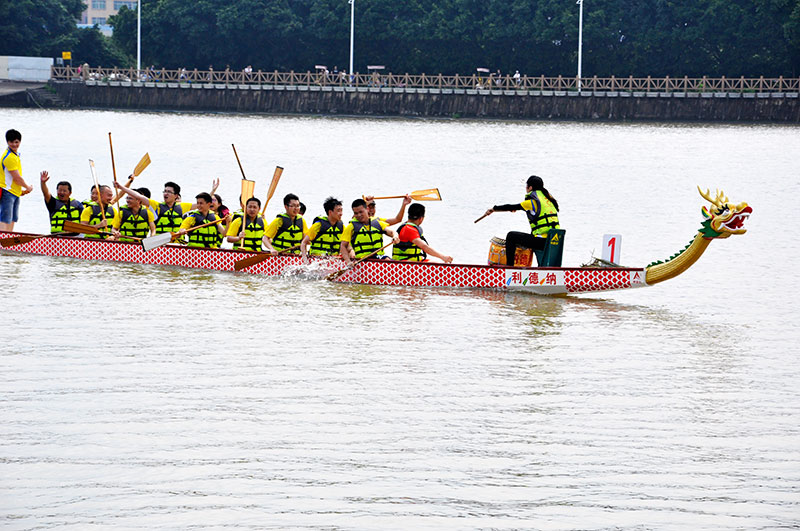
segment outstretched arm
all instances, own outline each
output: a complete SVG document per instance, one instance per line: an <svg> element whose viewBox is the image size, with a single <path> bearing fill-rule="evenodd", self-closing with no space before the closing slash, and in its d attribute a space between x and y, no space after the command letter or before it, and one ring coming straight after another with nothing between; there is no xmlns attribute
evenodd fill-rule
<svg viewBox="0 0 800 531"><path fill-rule="evenodd" d="M387 219L386 221L390 226L401 222L405 214L406 207L413 201L410 195L406 195L403 199L400 210L395 217Z"/></svg>
<svg viewBox="0 0 800 531"><path fill-rule="evenodd" d="M127 194L136 199L142 202L144 208L150 205L150 199L136 191L127 187L128 186L123 185L118 182L113 182L114 186L120 191L124 194Z"/></svg>
<svg viewBox="0 0 800 531"><path fill-rule="evenodd" d="M431 247L427 244L420 238L415 238L412 242L413 244L421 249L429 255L436 257L440 259L446 263L451 263L454 259L450 256L444 255L438 252Z"/></svg>

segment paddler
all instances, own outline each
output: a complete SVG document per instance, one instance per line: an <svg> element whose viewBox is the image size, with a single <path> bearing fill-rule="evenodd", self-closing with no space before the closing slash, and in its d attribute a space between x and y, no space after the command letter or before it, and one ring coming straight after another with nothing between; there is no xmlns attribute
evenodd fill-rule
<svg viewBox="0 0 800 531"><path fill-rule="evenodd" d="M269 251L276 255L279 252L296 246L299 247L302 241L304 235L308 229L305 219L300 214L300 202L298 196L291 193L284 196L284 202L285 212L280 214L271 222L266 230L265 245ZM292 251L293 254L299 254L299 248Z"/></svg>
<svg viewBox="0 0 800 531"><path fill-rule="evenodd" d="M141 239L154 234L156 229L153 214L151 210L143 205L143 201L129 193L126 197L126 206L120 208L119 215L114 221L113 230L114 236L121 241L135 241L130 238L136 238ZM146 197L145 189L139 189L136 190L138 196Z"/></svg>
<svg viewBox="0 0 800 531"><path fill-rule="evenodd" d="M245 229L242 229L242 223L243 217L241 212L236 213L227 231L227 241L233 243L234 249L241 249L256 252L261 252L265 237L265 228L266 224L263 218L260 214L261 202L258 198L252 197L247 200L244 213L247 218ZM241 241L245 241L242 247Z"/></svg>
<svg viewBox="0 0 800 531"><path fill-rule="evenodd" d="M356 199L352 204L353 213L354 217L344 229L341 236L340 253L348 265L352 260L363 258L383 247L383 234L392 238L395 244L399 243L399 239L392 230L388 229L388 223L376 218L370 218L367 208L367 202L363 199Z"/></svg>
<svg viewBox="0 0 800 531"><path fill-rule="evenodd" d="M177 232L180 228L185 214L191 210L197 208L196 204L181 201L181 186L171 181L164 183L163 198L163 202L159 202L143 195L119 183L115 183L116 187L123 192L140 200L143 204L148 205L155 211L156 215L155 225L156 229L156 234L171 232ZM218 179L213 181L212 190L212 195L215 191L219 183Z"/></svg>
<svg viewBox="0 0 800 531"><path fill-rule="evenodd" d="M180 227L179 235L184 236L190 228L214 221L218 219L216 215L211 211L212 197L210 193L202 192L196 196L196 201L197 209L187 213ZM220 236L224 236L224 230L221 226L222 222L189 232L188 247L194 247L219 248ZM227 215L226 220L230 218Z"/></svg>
<svg viewBox="0 0 800 531"><path fill-rule="evenodd" d="M534 175L527 178L525 199L520 203L516 204L496 205L486 211L486 216L498 211L511 211L524 210L528 218L531 229L531 234L513 231L507 233L506 240L506 255L512 263L518 246L523 246L535 250L540 250L544 249L549 229L559 229L558 212L558 203L544 186L541 178Z"/></svg>
<svg viewBox="0 0 800 531"><path fill-rule="evenodd" d="M57 184L56 193L56 197L52 196L48 188L47 183L50 177L47 171L40 172L40 179L41 189L50 218L51 233L62 233L64 221L68 220L74 222L79 222L84 206L80 201L71 198L72 186L68 181L61 181Z"/></svg>
<svg viewBox="0 0 800 531"><path fill-rule="evenodd" d="M423 235L423 231L421 225L425 216L425 208L423 204L415 203L408 208L409 217L407 222L398 227L398 233L399 243L394 244L392 257L394 260L415 261L427 261L427 255L435 256L446 263L451 263L453 260L451 256L444 255L438 252L428 245L427 241Z"/></svg>
<svg viewBox="0 0 800 531"><path fill-rule="evenodd" d="M96 204L98 199L97 192L97 187L91 185L90 192L90 199L81 201L82 205L82 209L93 204Z"/></svg>
<svg viewBox="0 0 800 531"><path fill-rule="evenodd" d="M384 222L389 226L391 226L401 222L405 215L406 208L412 201L411 195L406 195L403 199L400 210L398 212L393 218L378 218L380 221ZM376 203L373 196L365 196L364 200L366 201L369 218L377 218L376 210Z"/></svg>
<svg viewBox="0 0 800 531"><path fill-rule="evenodd" d="M112 225L117 221L120 212L109 204L113 198L113 193L110 187L102 184L99 188L98 202L90 202L83 210L80 217L80 222L83 224L97 227L97 228L111 232ZM99 238L104 239L108 236L100 235L87 234L85 238ZM113 237L108 237L108 239L113 239Z"/></svg>
<svg viewBox="0 0 800 531"><path fill-rule="evenodd" d="M333 197L328 197L322 205L326 215L316 217L302 240L301 251L304 260L308 260L309 253L316 256L335 255L339 253L341 242L340 238L343 230L343 224L342 220L343 210L342 202Z"/></svg>

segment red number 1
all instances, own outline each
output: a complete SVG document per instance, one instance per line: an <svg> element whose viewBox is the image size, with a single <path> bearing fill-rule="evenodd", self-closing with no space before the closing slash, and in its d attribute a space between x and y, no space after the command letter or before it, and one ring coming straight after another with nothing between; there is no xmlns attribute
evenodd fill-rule
<svg viewBox="0 0 800 531"><path fill-rule="evenodd" d="M615 248L616 238L611 238L610 240L609 238L608 246L611 247L611 254L610 256L611 260L609 260L613 263L616 263L615 256Z"/></svg>

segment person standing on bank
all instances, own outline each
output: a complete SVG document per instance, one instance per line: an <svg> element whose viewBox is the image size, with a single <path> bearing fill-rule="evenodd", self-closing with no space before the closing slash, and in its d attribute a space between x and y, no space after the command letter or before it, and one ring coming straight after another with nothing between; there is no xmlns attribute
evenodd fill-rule
<svg viewBox="0 0 800 531"><path fill-rule="evenodd" d="M71 198L72 187L70 183L66 181L61 181L57 184L56 193L56 197L52 196L46 183L49 181L49 173L43 170L40 174L41 189L50 218L51 233L62 233L64 221L69 220L78 224L84 205L79 201Z"/></svg>
<svg viewBox="0 0 800 531"><path fill-rule="evenodd" d="M21 141L21 133L13 128L6 132L7 148L0 159L2 170L0 174L0 217L0 230L7 231L13 231L14 225L18 218L20 197L29 193L33 190L33 186L26 183L21 174L21 163L18 151Z"/></svg>
<svg viewBox="0 0 800 531"><path fill-rule="evenodd" d="M544 249L549 229L560 229L557 212L559 208L556 200L543 185L543 180L537 176L531 176L527 179L525 200L517 204L496 205L486 211L486 216L495 212L524 210L528 218L531 229L531 234L513 231L507 233L506 240L506 254L508 265L513 265L517 246L523 246L535 250L540 250Z"/></svg>

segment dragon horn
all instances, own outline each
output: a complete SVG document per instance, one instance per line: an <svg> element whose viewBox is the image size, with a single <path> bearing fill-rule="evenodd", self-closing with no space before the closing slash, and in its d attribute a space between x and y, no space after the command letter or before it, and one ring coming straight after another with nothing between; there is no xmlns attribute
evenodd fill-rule
<svg viewBox="0 0 800 531"><path fill-rule="evenodd" d="M710 191L708 188L705 193L698 185L697 189L701 196L708 201L713 205L718 207L721 206L720 199L720 194L717 190L717 199L712 199L710 195Z"/></svg>

